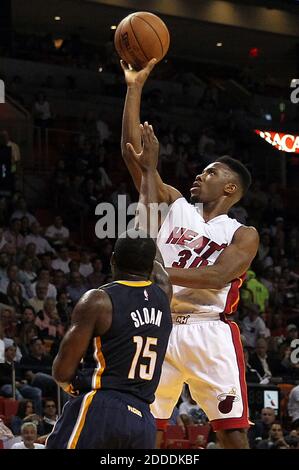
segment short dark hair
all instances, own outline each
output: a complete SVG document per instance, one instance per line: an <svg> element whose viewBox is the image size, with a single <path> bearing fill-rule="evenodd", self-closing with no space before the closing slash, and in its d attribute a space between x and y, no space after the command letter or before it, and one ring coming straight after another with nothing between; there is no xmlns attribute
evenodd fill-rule
<svg viewBox="0 0 299 470"><path fill-rule="evenodd" d="M152 271L156 250L156 246L154 240L147 235L144 231L140 230L131 229L121 235L115 243L114 253L114 257L117 267L123 271L133 273L148 273Z"/></svg>
<svg viewBox="0 0 299 470"><path fill-rule="evenodd" d="M246 166L238 160L235 159L229 156L225 155L217 159L216 162L219 162L224 164L230 168L233 172L237 174L240 180L243 195L245 195L252 182L252 178L250 173Z"/></svg>

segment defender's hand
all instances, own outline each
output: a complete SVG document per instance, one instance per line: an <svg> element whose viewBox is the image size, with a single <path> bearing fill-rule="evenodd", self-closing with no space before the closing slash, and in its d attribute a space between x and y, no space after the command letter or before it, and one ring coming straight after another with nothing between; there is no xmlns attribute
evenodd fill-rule
<svg viewBox="0 0 299 470"><path fill-rule="evenodd" d="M122 68L124 72L126 82L128 87L137 86L141 87L142 88L148 77L155 65L157 61L155 58L152 58L144 68L139 71L133 70L135 69L130 69L128 65L125 61L121 60L120 62Z"/></svg>
<svg viewBox="0 0 299 470"><path fill-rule="evenodd" d="M143 147L141 153L137 153L131 143L127 143L127 148L130 153L132 158L138 163L142 171L152 171L157 168L159 152L159 142L155 134L152 126L145 122L144 125L140 124L141 135L143 143Z"/></svg>

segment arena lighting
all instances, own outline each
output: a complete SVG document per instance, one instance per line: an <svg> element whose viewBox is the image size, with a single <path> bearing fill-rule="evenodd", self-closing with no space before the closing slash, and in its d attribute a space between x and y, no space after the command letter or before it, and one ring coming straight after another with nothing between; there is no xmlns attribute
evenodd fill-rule
<svg viewBox="0 0 299 470"><path fill-rule="evenodd" d="M274 147L283 152L294 153L299 153L299 135L287 134L283 133L279 133L275 131L271 131L259 130L256 129L253 131L263 139Z"/></svg>
<svg viewBox="0 0 299 470"><path fill-rule="evenodd" d="M59 16L55 16L54 19L56 21L61 21L61 17Z"/></svg>
<svg viewBox="0 0 299 470"><path fill-rule="evenodd" d="M116 30L117 26L115 25L111 25L110 28L112 30Z"/></svg>
<svg viewBox="0 0 299 470"><path fill-rule="evenodd" d="M221 42L217 42L216 46L218 47L222 47L223 43Z"/></svg>
<svg viewBox="0 0 299 470"><path fill-rule="evenodd" d="M260 49L256 47L253 47L249 49L249 56L253 58L254 58L258 57L260 53Z"/></svg>

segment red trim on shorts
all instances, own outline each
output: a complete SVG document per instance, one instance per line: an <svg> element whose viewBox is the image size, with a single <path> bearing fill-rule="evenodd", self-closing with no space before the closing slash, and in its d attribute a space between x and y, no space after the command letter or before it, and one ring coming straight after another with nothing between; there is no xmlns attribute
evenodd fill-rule
<svg viewBox="0 0 299 470"><path fill-rule="evenodd" d="M223 313L226 314L232 314L236 309L238 305L240 297L239 292L239 290L243 283L246 276L246 273L245 273L236 279L231 282L231 286L227 296L226 304Z"/></svg>
<svg viewBox="0 0 299 470"><path fill-rule="evenodd" d="M156 426L157 430L164 431L165 431L168 424L168 419L160 419L156 418L155 420L156 422Z"/></svg>
<svg viewBox="0 0 299 470"><path fill-rule="evenodd" d="M221 320L225 322L230 328L232 337L232 341L234 346L239 371L240 385L242 399L243 405L243 415L239 418L225 418L217 419L210 422L212 426L214 431L223 429L246 428L250 427L248 408L247 387L245 377L245 366L242 343L240 336L240 331L237 324L233 322L226 319L225 315L221 315Z"/></svg>

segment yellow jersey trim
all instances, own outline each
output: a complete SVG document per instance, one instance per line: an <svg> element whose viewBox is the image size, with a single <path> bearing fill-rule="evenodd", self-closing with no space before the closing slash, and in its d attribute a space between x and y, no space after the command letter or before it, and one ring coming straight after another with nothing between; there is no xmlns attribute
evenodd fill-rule
<svg viewBox="0 0 299 470"><path fill-rule="evenodd" d="M152 281L115 281L116 283L132 287L144 287L148 286L152 284Z"/></svg>

